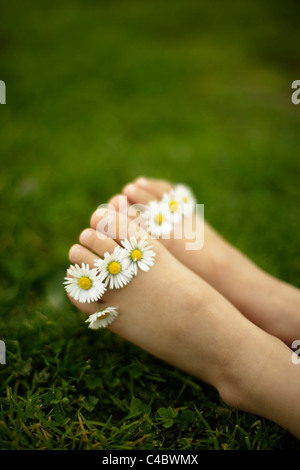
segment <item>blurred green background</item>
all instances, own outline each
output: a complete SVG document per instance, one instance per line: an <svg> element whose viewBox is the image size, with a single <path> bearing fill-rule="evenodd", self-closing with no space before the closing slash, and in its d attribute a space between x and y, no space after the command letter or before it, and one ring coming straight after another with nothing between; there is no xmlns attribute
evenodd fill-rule
<svg viewBox="0 0 300 470"><path fill-rule="evenodd" d="M200 203L205 204L205 217L221 233L267 271L300 287L299 219L300 211L299 107L291 103L291 82L300 78L299 47L299 1L224 1L174 0L143 2L135 0L120 1L64 0L49 2L34 0L29 2L11 1L0 5L0 79L6 82L8 104L0 106L0 114L1 294L0 338L7 343L7 366L0 366L0 390L5 394L14 392L16 409L22 409L22 397L39 389L41 395L52 385L78 379L79 369L71 372L73 364L91 357L97 361L97 351L114 351L114 363L122 370L124 346L127 354L126 365L141 353L106 334L99 340L82 328L82 318L68 302L61 284L68 262L68 248L89 223L90 213L138 175L162 178L191 185ZM12 424L6 423L1 442L3 447L38 447L37 440L21 442L18 433L11 435ZM140 377L144 374L143 363L152 361L162 382L165 369L145 354L139 363ZM126 375L118 379L126 404L138 390L128 389ZM170 402L171 390L159 390L158 396L165 407ZM113 398L106 396L106 410L118 408ZM136 384L143 402L149 401L140 382ZM46 402L47 414L56 411ZM108 377L103 388L108 389L112 379ZM6 394L1 403L5 410L8 399ZM45 380L35 378L43 372L47 375ZM69 365L62 371L58 366L61 362ZM33 413L31 424L40 419ZM70 417L74 408L64 412Z"/></svg>

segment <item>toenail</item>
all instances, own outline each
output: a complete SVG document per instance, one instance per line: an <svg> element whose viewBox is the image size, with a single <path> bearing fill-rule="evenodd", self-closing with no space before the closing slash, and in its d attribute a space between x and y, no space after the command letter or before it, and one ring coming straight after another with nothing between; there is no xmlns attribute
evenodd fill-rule
<svg viewBox="0 0 300 470"><path fill-rule="evenodd" d="M79 256L81 249L80 245L74 245L70 250L69 256L71 261L74 262L76 261Z"/></svg>
<svg viewBox="0 0 300 470"><path fill-rule="evenodd" d="M124 190L127 192L132 193L134 192L136 188L135 188L134 184L130 184L126 186L125 186Z"/></svg>
<svg viewBox="0 0 300 470"><path fill-rule="evenodd" d="M143 186L147 186L148 181L147 180L147 179L143 177L139 177L141 178L138 178L136 182L140 185Z"/></svg>
<svg viewBox="0 0 300 470"><path fill-rule="evenodd" d="M92 230L90 229L86 229L81 233L80 237L80 241L83 243L87 243L92 233Z"/></svg>
<svg viewBox="0 0 300 470"><path fill-rule="evenodd" d="M98 208L96 212L96 215L99 217L103 217L107 215L109 211L108 208L102 207L100 208Z"/></svg>

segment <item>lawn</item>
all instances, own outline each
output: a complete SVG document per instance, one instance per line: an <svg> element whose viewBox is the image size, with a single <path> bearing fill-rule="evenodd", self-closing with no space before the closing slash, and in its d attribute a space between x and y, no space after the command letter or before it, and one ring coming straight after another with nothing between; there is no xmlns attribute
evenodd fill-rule
<svg viewBox="0 0 300 470"><path fill-rule="evenodd" d="M6 83L6 105L0 106L0 176L1 236L0 339L6 343L7 361L0 368L0 449L292 449L300 450L300 444L289 433L267 420L229 408L211 387L149 355L106 330L101 335L87 329L82 316L67 300L62 284L68 262L68 250L88 224L92 211L134 178L143 175L189 184L205 208L205 218L222 234L268 272L300 287L299 221L300 217L299 106L291 102L291 83L300 77L299 24L299 2L222 1L176 0L142 2L135 0L120 1L66 0L47 2L33 0L26 4L17 0L2 4L0 14L0 79Z"/></svg>

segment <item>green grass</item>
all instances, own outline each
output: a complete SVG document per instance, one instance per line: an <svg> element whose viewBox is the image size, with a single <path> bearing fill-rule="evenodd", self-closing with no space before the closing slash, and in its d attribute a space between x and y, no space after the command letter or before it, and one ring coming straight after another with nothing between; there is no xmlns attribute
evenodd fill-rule
<svg viewBox="0 0 300 470"><path fill-rule="evenodd" d="M34 0L25 8L22 1L6 2L0 13L0 79L6 82L7 104L0 107L1 300L0 337L7 346L7 365L0 365L0 449L300 449L300 445L291 435L267 420L228 408L210 387L162 362L106 331L101 336L85 328L82 315L68 303L62 287L69 247L88 224L93 210L139 174L187 183L192 187L199 201L205 204L205 217L226 237L267 271L300 287L299 223L300 215L299 107L291 104L291 82L300 78L298 36L299 3L295 2L248 1L209 2L169 0L162 2L68 0L45 2Z"/></svg>

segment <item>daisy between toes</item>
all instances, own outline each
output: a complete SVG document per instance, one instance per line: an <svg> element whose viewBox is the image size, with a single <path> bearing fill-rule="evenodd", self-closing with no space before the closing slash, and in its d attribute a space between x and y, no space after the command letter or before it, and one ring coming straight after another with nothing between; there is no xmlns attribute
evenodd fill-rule
<svg viewBox="0 0 300 470"><path fill-rule="evenodd" d="M65 289L71 297L80 302L98 302L102 297L107 289L120 289L129 284L133 277L137 275L139 269L147 273L154 264L156 255L146 236L141 239L132 236L121 240L121 246L116 246L112 253L105 252L103 256L94 262L94 267L90 269L88 265L82 264L81 268L79 265L71 266L68 271L69 276L65 278ZM155 238L166 235L167 237L172 231L175 223L181 220L183 216L191 212L195 206L195 199L189 188L184 185L175 185L175 187L164 194L160 201L150 201L142 214L146 225L146 232ZM116 307L108 307L104 309L100 309L88 318L89 327L95 329L105 327L117 318L118 312Z"/></svg>
<svg viewBox="0 0 300 470"><path fill-rule="evenodd" d="M124 287L131 281L132 277L138 275L138 269L147 272L153 266L156 254L145 238L138 240L134 237L129 238L121 241L122 247L116 247L112 254L108 252L104 253L104 257L94 261L95 268L90 269L88 264L76 265L72 265L68 270L69 276L65 277L64 286L69 295L76 300L82 303L99 301L108 289L119 289ZM106 307L97 311L89 317L86 321L92 329L104 328L115 320L118 315L117 307Z"/></svg>

